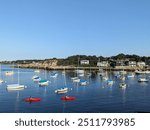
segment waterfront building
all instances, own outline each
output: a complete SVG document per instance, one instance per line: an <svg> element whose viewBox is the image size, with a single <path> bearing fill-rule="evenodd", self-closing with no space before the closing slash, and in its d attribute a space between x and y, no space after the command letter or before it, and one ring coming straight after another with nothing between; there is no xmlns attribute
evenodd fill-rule
<svg viewBox="0 0 150 130"><path fill-rule="evenodd" d="M137 62L135 61L129 61L128 64L128 66L135 67L137 66Z"/></svg>
<svg viewBox="0 0 150 130"><path fill-rule="evenodd" d="M100 67L108 67L109 65L108 61L100 61L102 62L97 62L97 66Z"/></svg>
<svg viewBox="0 0 150 130"><path fill-rule="evenodd" d="M144 68L146 65L146 63L144 62L137 62L137 66L141 68Z"/></svg>
<svg viewBox="0 0 150 130"><path fill-rule="evenodd" d="M123 60L117 60L116 62L116 66L125 66L125 61Z"/></svg>
<svg viewBox="0 0 150 130"><path fill-rule="evenodd" d="M81 60L80 63L82 65L89 65L89 60Z"/></svg>

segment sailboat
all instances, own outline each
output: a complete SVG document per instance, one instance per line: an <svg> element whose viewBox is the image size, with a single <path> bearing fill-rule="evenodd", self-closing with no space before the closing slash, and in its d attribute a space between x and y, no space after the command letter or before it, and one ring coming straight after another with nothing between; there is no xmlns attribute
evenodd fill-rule
<svg viewBox="0 0 150 130"><path fill-rule="evenodd" d="M127 84L123 82L119 84L120 88L121 88L125 89L127 86Z"/></svg>
<svg viewBox="0 0 150 130"><path fill-rule="evenodd" d="M144 71L142 78L141 76L138 80L138 82L148 82L150 80L147 79L145 71L147 71L145 69L147 68L144 68L144 69L143 73Z"/></svg>
<svg viewBox="0 0 150 130"><path fill-rule="evenodd" d="M122 65L122 68L123 70L119 72L120 74L120 80L125 81L126 79L125 75L128 73L125 71L124 71L124 67Z"/></svg>
<svg viewBox="0 0 150 130"><path fill-rule="evenodd" d="M144 78L146 77L142 77L138 79L138 82L148 82L148 79Z"/></svg>
<svg viewBox="0 0 150 130"><path fill-rule="evenodd" d="M67 85L66 81L66 77L65 68L64 69L64 76L63 74L64 78L64 83L65 87L63 88L62 88L55 90L55 93L59 94L63 94L68 92L69 88L66 87Z"/></svg>
<svg viewBox="0 0 150 130"><path fill-rule="evenodd" d="M19 82L20 82L19 73L19 66L18 64L18 83L16 84L11 84L7 85L7 90L23 90L25 87L25 85L21 85Z"/></svg>
<svg viewBox="0 0 150 130"><path fill-rule="evenodd" d="M12 76L14 73L13 69L10 71L6 71L5 74L7 76ZM14 68L14 65L13 66Z"/></svg>
<svg viewBox="0 0 150 130"><path fill-rule="evenodd" d="M50 75L50 78L57 78L58 74L59 73L54 73Z"/></svg>
<svg viewBox="0 0 150 130"><path fill-rule="evenodd" d="M133 73L131 73L126 76L129 78L134 78L135 76L135 74Z"/></svg>
<svg viewBox="0 0 150 130"><path fill-rule="evenodd" d="M120 88L124 89L128 86L127 85L125 82L125 76L124 75L126 74L126 70L125 72L123 68L123 71L120 71L121 77L120 78L122 81L123 82L119 84ZM122 67L123 67L123 66L122 65Z"/></svg>
<svg viewBox="0 0 150 130"><path fill-rule="evenodd" d="M32 77L32 80L35 82L39 82L41 79L39 76L35 75Z"/></svg>
<svg viewBox="0 0 150 130"><path fill-rule="evenodd" d="M38 67L39 68L34 71L36 73L40 73L39 66L37 63Z"/></svg>
<svg viewBox="0 0 150 130"><path fill-rule="evenodd" d="M107 82L107 84L111 86L112 85L114 84L114 81L111 79L110 78Z"/></svg>
<svg viewBox="0 0 150 130"><path fill-rule="evenodd" d="M110 75L110 78L107 80L107 84L108 86L112 86L114 84L114 80L112 79L111 72L111 67L110 69L110 73L109 71Z"/></svg>
<svg viewBox="0 0 150 130"><path fill-rule="evenodd" d="M40 80L38 84L40 85L38 86L48 86L49 85L49 81L47 80L46 79L46 66L45 69L45 79L44 80Z"/></svg>
<svg viewBox="0 0 150 130"><path fill-rule="evenodd" d="M2 72L1 69L1 63L0 65L0 84L5 82L4 81L3 79L1 79Z"/></svg>
<svg viewBox="0 0 150 130"><path fill-rule="evenodd" d="M73 83L79 83L80 82L80 78L78 76L78 66L76 71L75 69L76 77L75 77L70 78L72 79Z"/></svg>
<svg viewBox="0 0 150 130"><path fill-rule="evenodd" d="M88 85L88 81L84 80L81 80L80 84L81 86L85 86Z"/></svg>

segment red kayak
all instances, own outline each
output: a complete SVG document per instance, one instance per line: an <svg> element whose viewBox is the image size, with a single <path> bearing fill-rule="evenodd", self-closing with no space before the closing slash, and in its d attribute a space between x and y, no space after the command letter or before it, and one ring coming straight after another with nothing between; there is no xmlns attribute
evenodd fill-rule
<svg viewBox="0 0 150 130"><path fill-rule="evenodd" d="M62 99L60 100L76 100L76 98L75 97L65 96L60 98Z"/></svg>
<svg viewBox="0 0 150 130"><path fill-rule="evenodd" d="M28 102L37 102L41 101L41 98L26 98L25 101Z"/></svg>

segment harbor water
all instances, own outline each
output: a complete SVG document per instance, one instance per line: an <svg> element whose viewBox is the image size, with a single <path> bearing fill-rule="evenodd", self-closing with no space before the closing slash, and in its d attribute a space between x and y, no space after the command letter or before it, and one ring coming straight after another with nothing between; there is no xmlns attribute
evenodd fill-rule
<svg viewBox="0 0 150 130"><path fill-rule="evenodd" d="M19 83L25 85L26 87L25 89L18 91L7 91L7 85L10 84L18 83L18 68L11 68L10 65L2 65L2 69L0 74L2 79L6 82L0 84L0 112L3 113L127 113L146 112L150 112L150 82L138 82L138 78L142 75L136 75L132 78L126 78L124 82L127 84L127 87L123 89L118 86L122 81L115 76L114 72L107 72L108 78L114 81L113 85L108 85L106 81L94 71L93 70L92 75L88 76L88 71L85 72L84 76L80 77L81 80L86 80L88 84L83 86L79 83L74 83L70 78L77 76L75 70L69 71L46 71L41 69L39 73L35 73L35 69L22 69L24 68L19 69ZM33 81L32 78L35 74L42 78L40 79L45 79L49 80L49 86L39 86L38 83ZM36 97L41 98L41 102L25 102L25 99L29 97ZM68 87L69 91L64 94L56 94L55 91L56 90L64 87ZM72 96L76 98L76 100L70 101L62 101L61 98L63 96ZM11 71L14 70L14 74L9 76L5 75L5 71ZM59 76L53 78L49 76L56 72ZM149 81L149 75L146 75L148 79Z"/></svg>

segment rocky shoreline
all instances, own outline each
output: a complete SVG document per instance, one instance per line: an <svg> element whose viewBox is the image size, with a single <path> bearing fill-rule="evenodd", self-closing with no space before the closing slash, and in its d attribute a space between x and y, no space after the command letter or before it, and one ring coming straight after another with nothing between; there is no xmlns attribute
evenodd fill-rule
<svg viewBox="0 0 150 130"><path fill-rule="evenodd" d="M32 64L20 64L19 67L22 68L38 69L53 70L65 70L63 69L68 70L74 70L78 68L78 69L89 70L94 70L98 71L99 69L99 67L84 67L68 66L57 66L57 64L53 64L39 63L38 65L36 64L30 63ZM141 70L141 69L137 67L125 66L116 66L115 68L109 67L103 67L102 69L110 71L118 71L122 70L129 71ZM148 68L145 70L150 70L150 68Z"/></svg>

